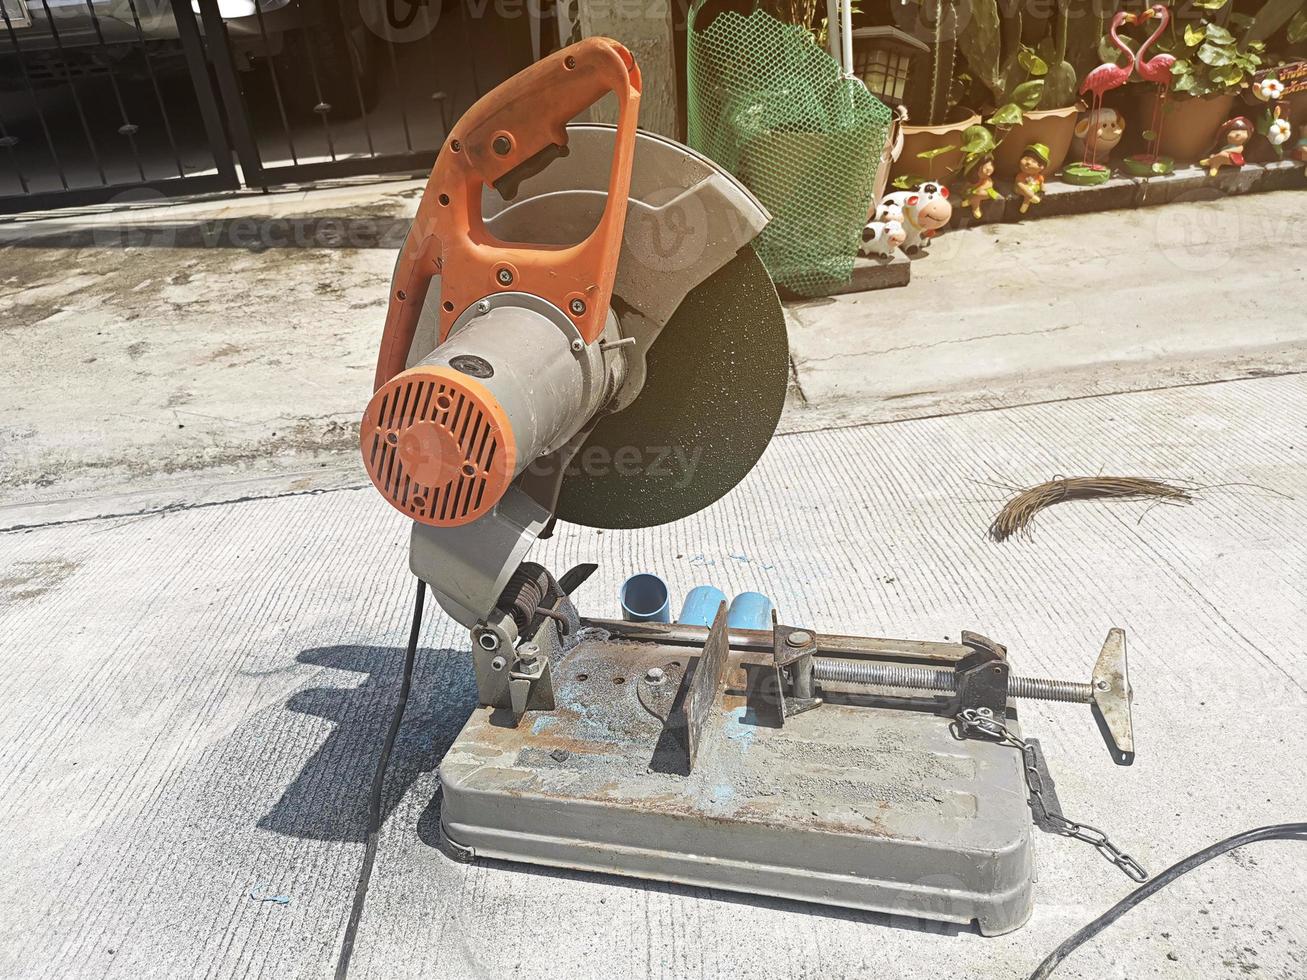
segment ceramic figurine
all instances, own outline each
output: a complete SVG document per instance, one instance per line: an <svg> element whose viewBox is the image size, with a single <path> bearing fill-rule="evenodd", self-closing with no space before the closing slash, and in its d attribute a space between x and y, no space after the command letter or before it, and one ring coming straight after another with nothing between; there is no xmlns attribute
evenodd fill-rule
<svg viewBox="0 0 1307 980"><path fill-rule="evenodd" d="M982 217L982 206L985 201L1001 197L994 188L993 176L995 169L995 162L992 155L985 155L972 162L966 169L962 206L971 210L972 217L978 220Z"/></svg>
<svg viewBox="0 0 1307 980"><path fill-rule="evenodd" d="M896 204L886 202L880 205L873 220L869 221L863 229L859 251L863 256L891 256L895 250L904 244L906 236L903 226L903 212Z"/></svg>
<svg viewBox="0 0 1307 980"><path fill-rule="evenodd" d="M940 229L947 225L952 216L952 206L948 200L949 190L937 182L925 182L913 190L896 192L886 195L881 204L891 203L899 207L903 214L903 228L905 235L904 250L909 253L922 252Z"/></svg>
<svg viewBox="0 0 1307 980"><path fill-rule="evenodd" d="M1216 176L1222 167L1241 168L1244 164L1244 148L1252 136L1254 129L1252 122L1245 116L1236 116L1222 124L1215 145L1221 148L1198 162L1208 168L1209 176Z"/></svg>
<svg viewBox="0 0 1307 980"><path fill-rule="evenodd" d="M1074 127L1071 152L1074 159L1088 163L1094 162L1087 159L1086 151L1092 144L1095 157L1107 158L1122 140L1125 128L1125 118L1114 108L1099 108L1083 114L1078 119Z"/></svg>
<svg viewBox="0 0 1307 980"><path fill-rule="evenodd" d="M1049 148L1043 143L1033 143L1025 148L1019 162L1019 171L1014 184L1015 191L1023 199L1019 209L1021 214L1025 214L1031 205L1041 203L1046 171L1049 161Z"/></svg>

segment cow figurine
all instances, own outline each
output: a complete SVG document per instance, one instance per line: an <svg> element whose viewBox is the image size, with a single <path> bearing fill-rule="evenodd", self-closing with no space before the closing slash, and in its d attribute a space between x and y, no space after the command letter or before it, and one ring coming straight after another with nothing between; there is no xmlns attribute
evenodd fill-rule
<svg viewBox="0 0 1307 980"><path fill-rule="evenodd" d="M893 204L900 208L903 214L903 228L905 235L904 250L909 253L923 251L939 230L947 225L952 215L952 207L948 199L949 191L943 184L926 181L913 190L896 192L886 195L881 204Z"/></svg>
<svg viewBox="0 0 1307 980"><path fill-rule="evenodd" d="M859 251L863 256L890 256L907 240L903 225L903 212L898 206L885 201L878 207L874 219L868 222L863 229Z"/></svg>

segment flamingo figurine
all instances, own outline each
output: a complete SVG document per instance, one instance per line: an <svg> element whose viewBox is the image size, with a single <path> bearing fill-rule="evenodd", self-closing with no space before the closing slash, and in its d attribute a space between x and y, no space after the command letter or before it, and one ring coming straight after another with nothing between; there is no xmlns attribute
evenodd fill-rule
<svg viewBox="0 0 1307 980"><path fill-rule="evenodd" d="M1108 32L1112 44L1126 55L1128 60L1124 66L1119 66L1112 62L1107 62L1095 68L1084 77L1079 93L1093 92L1091 116L1102 108L1103 98L1106 92L1125 85L1135 68L1135 54L1116 33L1122 25L1136 23L1135 14L1119 11L1113 17ZM1103 169L1096 164L1097 141L1097 129L1091 127L1086 147L1086 164L1095 169Z"/></svg>
<svg viewBox="0 0 1307 980"><path fill-rule="evenodd" d="M1145 53L1160 37L1170 23L1171 16L1167 7L1159 3L1151 6L1140 14L1136 21L1146 22L1150 19L1157 18L1159 22L1155 30L1139 48L1134 57L1135 71L1145 80L1156 83L1160 89L1155 103L1151 128L1152 136L1148 155L1144 160L1150 167L1159 161L1160 141L1164 107L1173 79L1172 68L1176 60L1174 56L1163 53L1145 61Z"/></svg>

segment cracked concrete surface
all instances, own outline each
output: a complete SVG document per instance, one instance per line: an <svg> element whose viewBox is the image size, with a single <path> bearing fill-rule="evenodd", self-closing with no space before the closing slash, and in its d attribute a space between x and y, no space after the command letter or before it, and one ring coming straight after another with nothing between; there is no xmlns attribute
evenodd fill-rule
<svg viewBox="0 0 1307 980"><path fill-rule="evenodd" d="M8 226L0 234L0 530L0 573L0 653L6 708L0 726L0 976L321 976L333 972L358 879L372 771L397 695L410 600L406 523L360 481L352 429L367 395L393 251L383 248L240 248L83 242L63 249ZM609 533L564 526L532 556L556 568L599 562L579 601L598 616L615 613L617 584L631 571L658 570L679 596L699 582L771 593L788 619L823 630L937 638L975 627L1007 643L1022 674L1081 677L1110 625L1129 633L1139 757L1131 769L1112 767L1087 712L1072 705L1027 704L1022 723L1044 743L1066 812L1105 829L1152 870L1247 826L1302 818L1307 564L1307 323L1301 248L1303 195L1277 195L987 228L941 237L907 289L791 306L794 375L782 433L744 484L708 510L665 528ZM433 848L440 803L434 768L475 700L463 631L433 610L423 633L414 686L383 794L384 829L350 975L373 976L1023 977L1054 945L1128 891L1129 882L1084 844L1037 833L1037 910L1024 930L998 939L880 916L703 889L495 863L453 864ZM1069 978L1302 977L1307 964L1302 904L1307 857L1301 844L1267 844L1215 862L1142 906L1054 974ZM1050 509L1031 538L995 545L983 533L1007 485L1102 469L1210 484L1188 508L1086 502ZM1172 238L1141 234L1169 211ZM316 210L312 195L288 202L295 214ZM268 202L222 203L243 216ZM1241 248L1206 254L1231 235Z"/></svg>

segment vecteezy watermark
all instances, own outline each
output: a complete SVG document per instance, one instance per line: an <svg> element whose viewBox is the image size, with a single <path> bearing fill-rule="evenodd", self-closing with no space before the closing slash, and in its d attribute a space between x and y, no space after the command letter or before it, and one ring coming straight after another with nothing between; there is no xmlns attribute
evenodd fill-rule
<svg viewBox="0 0 1307 980"><path fill-rule="evenodd" d="M602 478L615 474L619 477L653 479L667 481L676 489L684 489L692 482L703 453L703 446L622 446L615 449L599 445L591 445L582 448L564 464L563 473L566 478L580 477ZM525 470L533 476L544 477L557 473L559 461L557 456L552 455L535 459Z"/></svg>

